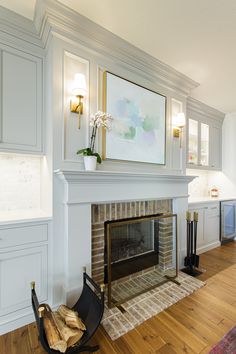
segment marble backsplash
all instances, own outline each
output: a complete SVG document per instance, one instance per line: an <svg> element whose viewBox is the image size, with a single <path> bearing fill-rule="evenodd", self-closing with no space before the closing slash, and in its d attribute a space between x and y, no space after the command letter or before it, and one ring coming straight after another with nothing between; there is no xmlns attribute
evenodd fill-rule
<svg viewBox="0 0 236 354"><path fill-rule="evenodd" d="M40 187L41 161L40 157L18 155L14 154L8 154L2 153L0 156L0 212L23 210L40 209Z"/></svg>
<svg viewBox="0 0 236 354"><path fill-rule="evenodd" d="M187 169L186 172L187 175L196 176L196 177L189 185L189 194L191 198L205 197L209 197L211 188L215 186L219 189L219 197L236 197L236 187L228 177L223 172L219 171L214 171Z"/></svg>

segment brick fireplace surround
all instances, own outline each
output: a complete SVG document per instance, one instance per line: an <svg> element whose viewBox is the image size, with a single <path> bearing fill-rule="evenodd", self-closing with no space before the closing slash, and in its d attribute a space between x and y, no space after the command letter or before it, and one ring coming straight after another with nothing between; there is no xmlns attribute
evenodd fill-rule
<svg viewBox="0 0 236 354"><path fill-rule="evenodd" d="M165 199L161 200L135 201L119 203L99 204L93 204L92 207L92 278L99 284L104 283L104 248L105 244L104 229L104 222L110 220L116 220L128 218L158 214L170 214L172 211L172 199ZM165 220L160 221L159 242L160 246L159 251L159 263L160 267L163 271L169 267L170 263L172 264L172 232L169 232L169 229L165 227Z"/></svg>
<svg viewBox="0 0 236 354"><path fill-rule="evenodd" d="M92 262L96 256L92 250L92 224L101 224L99 220L95 221L94 209L96 205L110 205L110 212L121 213L122 208L132 210L134 214L142 215L143 212L149 212L152 210L159 211L163 210L162 206L166 203L166 200L172 200L172 212L178 214L179 256L179 265L183 267L183 260L185 252L186 229L185 224L185 214L188 207L188 183L192 181L194 177L179 175L166 175L151 173L138 173L95 171L94 172L61 170L55 172L58 192L57 195L59 208L55 211L54 220L54 232L57 236L57 242L58 246L53 262L54 274L58 274L56 281L57 285L56 289L55 298L63 294L63 300L70 305L77 299L82 287L82 267L86 266L89 273L91 274ZM165 211L170 207L164 207Z"/></svg>

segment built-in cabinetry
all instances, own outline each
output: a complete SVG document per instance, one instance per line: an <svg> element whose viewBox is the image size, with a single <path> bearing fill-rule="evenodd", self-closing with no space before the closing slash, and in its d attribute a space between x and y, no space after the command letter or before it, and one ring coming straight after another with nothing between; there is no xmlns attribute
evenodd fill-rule
<svg viewBox="0 0 236 354"><path fill-rule="evenodd" d="M187 166L190 168L196 168L217 170L221 170L222 166L221 160L222 152L222 125L224 117L224 114L191 98L188 98L187 103Z"/></svg>
<svg viewBox="0 0 236 354"><path fill-rule="evenodd" d="M16 49L4 44L0 43L0 68L1 66L0 79L1 88L0 95L0 104L1 108L0 115L0 151L5 151L29 153L43 153L42 131L43 103L43 61L42 57L28 53L22 50Z"/></svg>
<svg viewBox="0 0 236 354"><path fill-rule="evenodd" d="M220 245L220 206L219 202L214 202L210 201L212 202L207 202L191 204L189 206L189 210L193 213L194 211L198 212L199 219L197 229L198 227L197 241L197 245L198 253L201 253L216 247Z"/></svg>
<svg viewBox="0 0 236 354"><path fill-rule="evenodd" d="M40 302L47 301L49 296L48 285L48 256L50 223L46 220L40 221L31 221L27 222L3 225L0 226L0 324L0 333L7 331L8 327L12 329L16 320L20 317L25 318L30 315L29 320L32 320L31 302L30 293L30 282L35 280Z"/></svg>

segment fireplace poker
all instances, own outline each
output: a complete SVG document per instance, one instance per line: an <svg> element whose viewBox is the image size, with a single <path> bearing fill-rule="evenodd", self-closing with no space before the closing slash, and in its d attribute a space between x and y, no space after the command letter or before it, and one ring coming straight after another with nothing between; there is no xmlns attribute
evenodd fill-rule
<svg viewBox="0 0 236 354"><path fill-rule="evenodd" d="M190 226L191 218L191 214L188 210L186 213L187 229L187 257L185 257L185 266L188 266L189 265L190 253Z"/></svg>
<svg viewBox="0 0 236 354"><path fill-rule="evenodd" d="M193 262L194 266L198 268L199 266L199 255L197 255L197 232L198 216L198 212L194 212L194 257Z"/></svg>

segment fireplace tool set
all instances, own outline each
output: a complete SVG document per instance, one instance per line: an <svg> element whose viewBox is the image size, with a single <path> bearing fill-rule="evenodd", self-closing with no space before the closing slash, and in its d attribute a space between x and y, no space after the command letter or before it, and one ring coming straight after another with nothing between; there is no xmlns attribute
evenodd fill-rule
<svg viewBox="0 0 236 354"><path fill-rule="evenodd" d="M193 217L193 221L192 219L191 212L187 210L186 214L187 228L187 255L185 258L184 263L185 267L182 271L190 275L195 276L202 274L202 272L198 269L199 265L199 261L200 257L196 254L197 246L197 231L198 217L198 213L194 211Z"/></svg>

